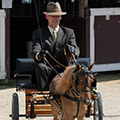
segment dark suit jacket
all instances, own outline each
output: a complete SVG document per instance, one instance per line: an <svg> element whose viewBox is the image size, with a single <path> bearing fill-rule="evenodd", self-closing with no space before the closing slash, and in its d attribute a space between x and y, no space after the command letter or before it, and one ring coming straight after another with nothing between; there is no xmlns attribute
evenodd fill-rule
<svg viewBox="0 0 120 120"><path fill-rule="evenodd" d="M68 65L67 61L64 54L64 46L67 44L71 45L75 47L75 53L78 57L80 52L80 51L76 43L75 35L73 30L69 28L61 26L60 27L60 28L57 34L56 43L53 42L53 38L48 28L48 26L44 26L46 27L41 28L42 40L43 44L43 48L44 50L48 50L52 56L56 59L61 63L64 65ZM31 54L32 58L36 61L36 58L35 57L36 53L41 51L41 49L39 33L38 29L34 31L33 34L32 41L33 39L33 46ZM47 56L49 58L47 58L52 65L57 64Z"/></svg>

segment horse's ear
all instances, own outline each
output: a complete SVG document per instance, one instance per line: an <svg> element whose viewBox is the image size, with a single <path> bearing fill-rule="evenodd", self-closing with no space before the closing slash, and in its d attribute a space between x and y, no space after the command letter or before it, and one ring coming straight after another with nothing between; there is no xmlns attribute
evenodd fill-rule
<svg viewBox="0 0 120 120"><path fill-rule="evenodd" d="M76 66L76 70L78 71L82 68L80 68L80 65L79 62Z"/></svg>
<svg viewBox="0 0 120 120"><path fill-rule="evenodd" d="M93 67L93 65L96 63L94 62L93 64L88 67L89 72Z"/></svg>

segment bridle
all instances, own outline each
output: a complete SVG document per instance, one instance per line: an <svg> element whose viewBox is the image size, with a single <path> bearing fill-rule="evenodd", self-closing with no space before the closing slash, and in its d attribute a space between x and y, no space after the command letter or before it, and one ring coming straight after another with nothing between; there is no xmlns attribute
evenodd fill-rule
<svg viewBox="0 0 120 120"><path fill-rule="evenodd" d="M82 64L81 69L81 71L74 72L73 75L73 80L75 88L75 90L74 90L77 95L79 95L83 92L91 92L91 89L89 85L88 84L88 76L89 78L92 73L92 71L89 71L84 65L84 68ZM77 80L78 82L77 76L79 75L84 75L86 83L86 84L83 89L79 91L77 87ZM88 89L90 90L85 90L86 87L90 88Z"/></svg>
<svg viewBox="0 0 120 120"><path fill-rule="evenodd" d="M92 93L92 89L91 88L88 84L88 76L89 78L92 73L92 71L88 71L88 69L84 66L85 67L81 66L81 71L77 71L73 73L73 80L75 89L71 88L73 87L70 88L71 92L72 93L74 97L72 97L66 94L62 95L63 96L72 101L76 102L78 107L77 106L77 111L76 116L73 116L73 118L76 118L78 115L79 110L80 106L79 107L80 103L81 101L82 103L82 99L81 94L83 92L88 92ZM79 75L84 75L86 82L86 83L82 90L79 91L77 87L77 80L78 82L77 76ZM84 89L87 87L90 89L88 90ZM77 98L76 96L77 94Z"/></svg>

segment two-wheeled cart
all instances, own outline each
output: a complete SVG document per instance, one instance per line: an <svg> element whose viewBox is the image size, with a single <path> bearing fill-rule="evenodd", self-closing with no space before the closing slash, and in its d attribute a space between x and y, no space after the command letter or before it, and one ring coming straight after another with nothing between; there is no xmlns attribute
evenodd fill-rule
<svg viewBox="0 0 120 120"><path fill-rule="evenodd" d="M33 82L29 83L20 83L20 82L19 78L29 76L30 79L32 75L33 76L36 65L36 64L33 59L29 58L18 58L16 61L17 70L15 75L16 81L16 91L18 91L14 93L13 92L12 99L12 114L9 116L13 119L11 120L19 120L19 117L31 118L35 118L38 116L52 116L52 113L50 101L52 98L51 94L50 96L50 91L38 91L37 86L37 84ZM92 97L93 101L87 108L86 113L86 117L88 117L93 116L93 120L103 120L103 111L102 98L100 93L98 92L96 92L93 98ZM25 94L25 100L26 102L25 107L26 111L25 114L20 114L19 111L19 99L17 92L21 90L24 90ZM77 60L79 64L84 64L85 66L89 66L90 64L90 59L88 58L78 58ZM95 84L93 89L97 88L96 87L96 82Z"/></svg>

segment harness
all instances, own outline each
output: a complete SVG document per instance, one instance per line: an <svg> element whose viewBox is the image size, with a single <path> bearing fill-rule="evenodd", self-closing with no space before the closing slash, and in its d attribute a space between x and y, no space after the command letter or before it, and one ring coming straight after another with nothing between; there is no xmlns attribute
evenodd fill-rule
<svg viewBox="0 0 120 120"><path fill-rule="evenodd" d="M77 103L77 112L75 116L72 117L75 118L78 116L78 115L80 107L80 102L82 102L82 100L81 93L84 92L92 92L92 91L89 85L88 84L88 78L89 74L93 73L92 72L87 70L84 65L84 67L82 66L81 66L81 71L79 72L80 71L75 72L73 76L73 80L75 88L75 91L72 87L70 88L72 95L75 97L72 97L66 94L61 94L62 96L68 99ZM82 90L80 91L78 91L77 84L77 76L80 75L84 75L85 76L86 84ZM59 106L59 107L62 111L62 105L60 97L60 94L59 97L57 95L57 99L52 99L55 100L56 100L57 106ZM86 87L90 88L88 89L90 90L85 90ZM76 97L77 96L79 97Z"/></svg>
<svg viewBox="0 0 120 120"><path fill-rule="evenodd" d="M79 108L80 103L82 100L82 98L81 97L77 98L75 95L75 92L72 88L71 91L74 97L72 97L66 94L62 95L63 96L68 99L77 103L77 111L76 116L73 116L73 118L76 118L78 115L79 110L80 106Z"/></svg>
<svg viewBox="0 0 120 120"><path fill-rule="evenodd" d="M78 94L78 95L82 92L91 92L91 90L83 90L87 87L90 89L91 89L89 85L88 84L88 77L91 73L92 75L92 71L87 71L89 70L85 67L87 66L82 65L81 67L81 71L80 72L78 71L75 73L74 74L73 80L75 88L76 88L76 94ZM77 76L80 75L84 75L86 81L86 85L84 87L81 91L78 91L77 86Z"/></svg>

